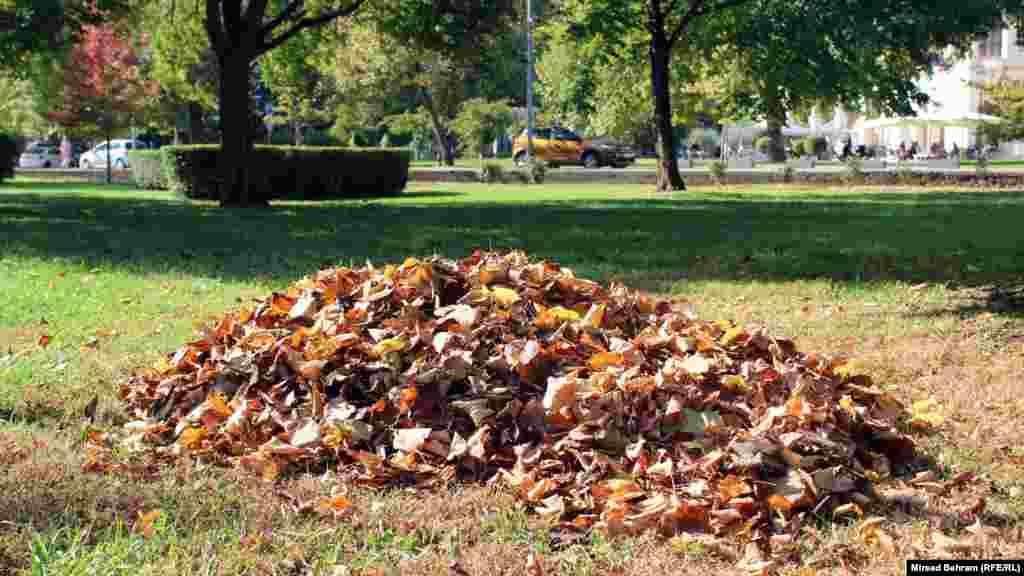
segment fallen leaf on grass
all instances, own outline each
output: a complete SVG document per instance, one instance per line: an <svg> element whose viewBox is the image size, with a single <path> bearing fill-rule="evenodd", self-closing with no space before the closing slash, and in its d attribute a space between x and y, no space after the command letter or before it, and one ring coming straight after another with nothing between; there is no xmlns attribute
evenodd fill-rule
<svg viewBox="0 0 1024 576"><path fill-rule="evenodd" d="M154 524L159 520L162 515L161 510L154 510L144 514L141 512L138 513L138 517L133 528L137 532L141 533L145 538L151 538L155 533L155 528Z"/></svg>
<svg viewBox="0 0 1024 576"><path fill-rule="evenodd" d="M323 515L332 517L336 519L346 518L352 515L354 509L353 504L350 500L342 496L333 496L335 497L326 498L320 501L317 507L318 512Z"/></svg>
<svg viewBox="0 0 1024 576"><path fill-rule="evenodd" d="M526 563L525 570L527 576L545 576L546 572L544 568L544 561L543 556L535 553L531 551L528 555Z"/></svg>
<svg viewBox="0 0 1024 576"><path fill-rule="evenodd" d="M938 412L939 404L934 398L924 400L913 403L910 410L911 416L909 423L913 428L925 430L936 428L942 425L944 421L944 417Z"/></svg>
<svg viewBox="0 0 1024 576"><path fill-rule="evenodd" d="M884 554L890 556L895 554L895 545L892 537L881 527L885 520L883 517L873 517L863 520L858 527L859 536L865 544L876 546L882 550Z"/></svg>

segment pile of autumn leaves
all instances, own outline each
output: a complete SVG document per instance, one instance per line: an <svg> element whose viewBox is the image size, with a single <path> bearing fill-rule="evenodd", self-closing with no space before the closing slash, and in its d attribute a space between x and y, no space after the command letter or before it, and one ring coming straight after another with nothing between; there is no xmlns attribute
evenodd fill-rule
<svg viewBox="0 0 1024 576"><path fill-rule="evenodd" d="M621 285L603 287L549 261L531 262L524 253L477 253L460 261L407 259L401 266L325 269L254 305L229 313L218 324L123 384L121 395L137 420L127 426L136 445L168 455L187 454L206 461L237 465L272 480L289 467L336 462L355 482L376 485L448 481L454 478L490 479L510 486L539 513L557 515L566 527L605 529L617 533L650 529L778 535L789 529L778 523L798 510L838 513L856 511L869 500L870 484L905 466L915 451L912 440L897 430L898 421L910 417L898 401L852 371L848 361L798 352L792 343L759 330L697 319L690 309L679 309Z"/></svg>

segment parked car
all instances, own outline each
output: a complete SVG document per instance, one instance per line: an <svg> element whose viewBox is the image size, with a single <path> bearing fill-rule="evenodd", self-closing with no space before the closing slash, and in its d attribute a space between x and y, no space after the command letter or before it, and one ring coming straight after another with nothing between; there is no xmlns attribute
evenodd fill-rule
<svg viewBox="0 0 1024 576"><path fill-rule="evenodd" d="M105 167L109 161L114 169L124 170L129 167L127 152L134 149L148 149L142 141L126 139L116 139L110 141L109 150L105 141L100 143L81 155L79 159L79 167L87 169L98 167Z"/></svg>
<svg viewBox="0 0 1024 576"><path fill-rule="evenodd" d="M624 167L636 161L636 153L630 147L618 144L608 139L583 139L573 131L557 127L535 129L533 137L534 157L554 165L571 164L594 168L607 165L618 167ZM517 166L523 165L526 158L528 140L525 128L513 141L513 157Z"/></svg>
<svg viewBox="0 0 1024 576"><path fill-rule="evenodd" d="M60 165L60 156L58 148L55 146L38 143L33 143L28 146L20 156L18 164L20 168L48 168Z"/></svg>

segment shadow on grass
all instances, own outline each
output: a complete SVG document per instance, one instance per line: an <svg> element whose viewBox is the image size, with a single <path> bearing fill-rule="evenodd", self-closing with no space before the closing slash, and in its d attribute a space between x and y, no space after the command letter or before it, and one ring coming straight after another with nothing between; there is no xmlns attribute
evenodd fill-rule
<svg viewBox="0 0 1024 576"><path fill-rule="evenodd" d="M187 203L167 194L135 191L128 187L103 188L104 193L52 194L53 189L75 191L75 184L15 183L0 191L0 239L8 256L45 259L60 258L94 267L120 267L143 273L175 271L229 280L258 278L284 284L327 264L361 265L366 261L399 261L410 255L442 254L458 258L477 248L522 249L535 256L555 259L578 273L604 281L617 278L647 289L665 289L673 282L689 279L765 280L828 279L838 282L898 281L1012 285L1024 277L1024 192L823 193L782 194L687 193L673 199L607 198L570 201L477 202L457 190L412 192L383 203L361 200L314 203L280 203L270 210L221 210L211 203ZM416 203L433 197L452 198L450 203Z"/></svg>

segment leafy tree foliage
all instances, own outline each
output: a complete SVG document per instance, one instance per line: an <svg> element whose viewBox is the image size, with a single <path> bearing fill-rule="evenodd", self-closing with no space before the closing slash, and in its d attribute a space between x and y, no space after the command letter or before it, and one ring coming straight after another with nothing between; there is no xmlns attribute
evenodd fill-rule
<svg viewBox="0 0 1024 576"><path fill-rule="evenodd" d="M291 126L294 144L302 144L306 127L332 120L332 112L340 100L330 74L323 74L317 65L334 52L344 36L337 26L321 26L304 30L289 39L276 49L265 54L260 61L260 74L262 81L271 89L275 112L282 112L281 121ZM285 9L285 2L278 0L277 10Z"/></svg>
<svg viewBox="0 0 1024 576"><path fill-rule="evenodd" d="M914 81L945 57L959 57L968 50L973 39L991 29L1004 9L999 1L981 1L966 7L960 3L942 0L927 1L881 0L867 3L814 0L787 2L772 0L753 0L734 13L736 25L731 28L727 42L736 48L737 59L747 71L750 83L745 90L735 94L737 105L753 116L766 118L772 140L771 153L777 159L783 159L781 129L788 111L808 110L817 105L829 106L839 103L850 109L861 109L867 101L879 114L912 115L913 106L928 99Z"/></svg>
<svg viewBox="0 0 1024 576"><path fill-rule="evenodd" d="M471 79L484 62L482 55L495 48L514 22L520 2L513 0L402 0L373 4L372 18L378 31L399 44L427 57L415 62L413 77L417 78L419 100L431 118L436 148L442 153L444 164L453 164L454 158L447 121L454 116L462 97L458 92L465 89L466 80Z"/></svg>
<svg viewBox="0 0 1024 576"><path fill-rule="evenodd" d="M35 91L32 83L29 79L17 78L11 71L0 71L0 132L41 135L45 133L52 124L45 116L38 111L35 105Z"/></svg>
<svg viewBox="0 0 1024 576"><path fill-rule="evenodd" d="M139 71L139 57L127 26L118 23L84 27L81 41L72 47L61 76L63 87L59 104L49 115L52 120L65 127L93 128L105 135L108 143L113 129L128 125L144 108L146 99L157 96L158 86L141 78ZM144 33L137 39L144 43L147 37ZM110 167L108 162L107 178L110 179Z"/></svg>
<svg viewBox="0 0 1024 576"><path fill-rule="evenodd" d="M203 25L203 0L153 0L143 7L141 13L142 27L152 35L148 76L161 84L162 102L170 114L176 141L179 132L187 133L187 141L193 143L205 140L204 114L217 108L217 73L216 60Z"/></svg>
<svg viewBox="0 0 1024 576"><path fill-rule="evenodd" d="M985 141L994 144L998 144L1008 141L1024 139L1024 82L1011 80L1005 77L993 82L987 82L980 85L984 94L985 102L982 108L985 112L1000 117L1002 122L984 124L980 131Z"/></svg>
<svg viewBox="0 0 1024 576"><path fill-rule="evenodd" d="M59 58L73 45L82 39L83 32L90 26L101 24L111 16L127 12L130 0L34 0L30 2L3 0L0 4L0 52L6 56L0 62L0 67L20 78L25 78L34 68L30 63L40 58L52 60Z"/></svg>
<svg viewBox="0 0 1024 576"><path fill-rule="evenodd" d="M452 129L458 135L461 146L476 153L483 163L485 153L485 147L499 136L507 131L513 120L512 108L505 101L491 102L478 97L463 102L458 114L452 123Z"/></svg>

